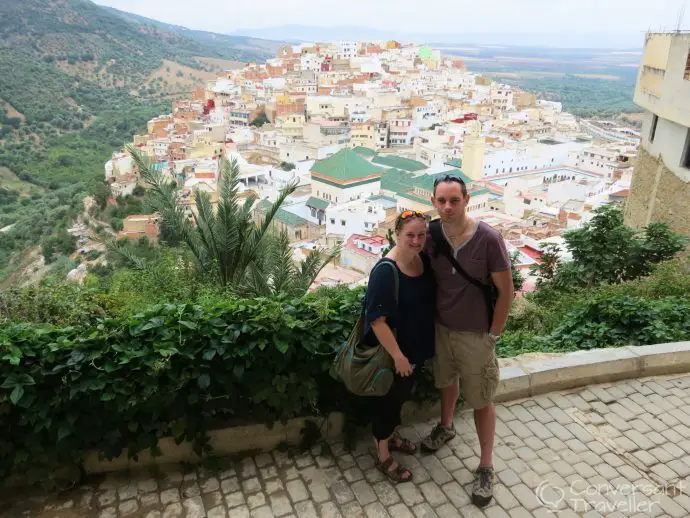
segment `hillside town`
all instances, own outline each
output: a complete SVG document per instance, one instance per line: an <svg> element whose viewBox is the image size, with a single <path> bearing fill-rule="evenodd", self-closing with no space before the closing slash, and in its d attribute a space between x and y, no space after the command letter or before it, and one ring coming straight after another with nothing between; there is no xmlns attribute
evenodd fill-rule
<svg viewBox="0 0 690 518"><path fill-rule="evenodd" d="M624 201L629 194L640 132L609 121L581 120L563 110L560 103L540 100L534 95L468 70L463 60L445 56L431 47L395 42L340 42L281 46L275 58L227 71L183 99L172 102L172 112L149 120L146 133L134 136L132 144L153 163L153 168L179 184L182 202L193 212L195 191L205 191L217 202L220 158L238 161L243 197L255 196L253 212L258 221L285 186L296 182L300 187L287 199L274 220L276 227L286 232L299 259L317 247L343 247L339 258L320 273L315 285L360 284L389 245L387 235L399 210L412 209L435 215L430 199L435 179L450 174L463 178L471 196L468 214L493 226L502 233L519 269L527 272L549 244L563 245L562 232L584 225L598 206ZM105 178L114 197L132 194L141 180L130 156L124 148L105 164ZM120 236L135 239L145 236L154 242L158 236L157 215L138 214L126 218ZM525 290L534 285L529 278Z"/></svg>

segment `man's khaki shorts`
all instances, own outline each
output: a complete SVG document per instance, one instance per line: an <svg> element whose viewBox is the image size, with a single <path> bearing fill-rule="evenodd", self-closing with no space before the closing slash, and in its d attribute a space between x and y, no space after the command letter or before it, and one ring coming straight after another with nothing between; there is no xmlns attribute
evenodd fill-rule
<svg viewBox="0 0 690 518"><path fill-rule="evenodd" d="M436 323L436 346L433 367L436 388L440 389L456 384L460 381L464 399L467 405L474 409L480 409L486 407L494 398L499 381L499 368L495 352L495 347L487 333L454 331Z"/></svg>

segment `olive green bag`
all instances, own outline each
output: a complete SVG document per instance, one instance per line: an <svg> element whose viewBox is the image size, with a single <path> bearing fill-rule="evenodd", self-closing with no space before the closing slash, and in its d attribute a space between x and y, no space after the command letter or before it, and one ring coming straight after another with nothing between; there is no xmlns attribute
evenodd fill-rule
<svg viewBox="0 0 690 518"><path fill-rule="evenodd" d="M381 344L365 348L357 347L362 343L365 321L363 310L347 340L340 348L334 361L332 370L337 378L342 380L349 392L359 396L382 396L388 393L394 381L394 360ZM399 288L399 280L397 268L392 261L384 259L377 263L372 271L386 263L394 272L396 305L398 304ZM394 329L394 334L397 340L397 331ZM366 307L366 299L363 306Z"/></svg>

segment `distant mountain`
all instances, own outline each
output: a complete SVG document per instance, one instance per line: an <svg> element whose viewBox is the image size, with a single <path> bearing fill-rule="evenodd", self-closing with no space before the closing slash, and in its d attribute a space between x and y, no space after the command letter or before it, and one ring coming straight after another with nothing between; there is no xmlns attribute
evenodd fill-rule
<svg viewBox="0 0 690 518"><path fill-rule="evenodd" d="M324 27L293 24L268 28L236 29L232 34L261 38L268 38L294 42L328 41L349 40L383 40L399 38L404 35L400 32L375 29L365 27L347 26L340 26Z"/></svg>
<svg viewBox="0 0 690 518"><path fill-rule="evenodd" d="M179 34L205 45L209 48L221 53L226 52L230 49L255 53L269 53L272 57L284 41L274 41L269 34L268 39L262 39L258 37L236 36L192 29L159 21L109 7L103 6L103 9L107 10L127 21L141 25L150 25L171 33Z"/></svg>
<svg viewBox="0 0 690 518"><path fill-rule="evenodd" d="M231 34L298 42L352 40L384 40L393 39L411 42L441 45L454 44L477 45L506 45L552 47L557 48L641 48L644 38L636 32L622 33L574 33L570 34L554 33L479 33L460 30L453 33L428 33L400 29L392 30L355 26L339 26L323 27L292 24L267 28L237 29Z"/></svg>

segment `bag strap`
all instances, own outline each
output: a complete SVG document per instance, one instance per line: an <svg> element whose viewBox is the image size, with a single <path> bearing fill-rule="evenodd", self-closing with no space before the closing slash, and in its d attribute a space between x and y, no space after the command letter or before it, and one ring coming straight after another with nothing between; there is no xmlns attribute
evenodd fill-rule
<svg viewBox="0 0 690 518"><path fill-rule="evenodd" d="M398 270L396 265L391 259L383 258L379 264L387 264L393 271L394 280L395 286L395 292L396 310L399 303L399 279Z"/></svg>
<svg viewBox="0 0 690 518"><path fill-rule="evenodd" d="M452 253L450 245L443 234L440 220L434 220L429 225L429 230L437 250L441 251L455 269L459 273L469 282L475 286L483 290L490 288L490 286L470 276L460 265Z"/></svg>
<svg viewBox="0 0 690 518"><path fill-rule="evenodd" d="M399 277L397 267L395 263L391 259L383 258L374 266L369 275L377 268L384 264L386 264L392 269L393 273L395 289L395 293L396 311L399 315ZM397 340L397 324L393 330L394 337L395 336Z"/></svg>

